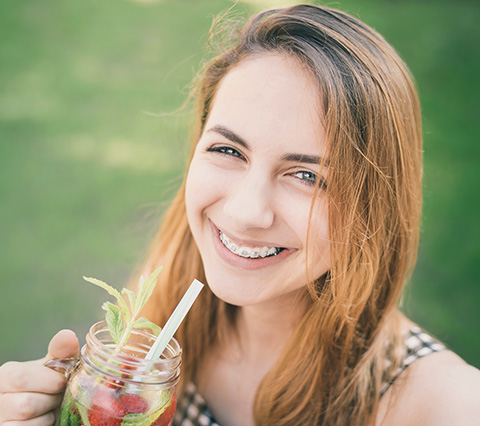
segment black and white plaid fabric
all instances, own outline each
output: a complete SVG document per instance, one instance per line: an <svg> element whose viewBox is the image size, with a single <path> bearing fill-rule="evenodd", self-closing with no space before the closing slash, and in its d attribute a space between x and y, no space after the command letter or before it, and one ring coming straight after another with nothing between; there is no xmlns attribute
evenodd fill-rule
<svg viewBox="0 0 480 426"><path fill-rule="evenodd" d="M445 346L438 342L432 337L424 332L418 327L413 327L408 330L405 339L406 350L406 355L403 361L403 363L389 380L383 385L380 396L383 396L384 394L405 369L418 359L433 353L441 351L445 349Z"/></svg>
<svg viewBox="0 0 480 426"><path fill-rule="evenodd" d="M219 426L210 412L204 400L198 392L194 384L193 383L189 383L181 399L178 400L175 414L172 426Z"/></svg>
<svg viewBox="0 0 480 426"><path fill-rule="evenodd" d="M208 408L205 401L198 392L194 384L190 383L187 387L182 397L178 402L173 424L172 426L220 426L215 420ZM401 367L395 373L389 381L385 383L381 391L382 396L393 383L408 366L418 359L433 353L445 349L445 347L430 336L417 327L412 327L407 334L405 340L407 351L406 356Z"/></svg>

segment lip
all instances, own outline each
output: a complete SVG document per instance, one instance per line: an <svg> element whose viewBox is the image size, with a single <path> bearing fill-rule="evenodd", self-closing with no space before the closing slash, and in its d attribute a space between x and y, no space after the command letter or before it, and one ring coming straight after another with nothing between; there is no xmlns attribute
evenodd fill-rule
<svg viewBox="0 0 480 426"><path fill-rule="evenodd" d="M220 230L210 221L212 231L214 246L221 259L230 265L244 269L255 270L269 267L277 264L281 262L291 255L294 251L288 248L284 248L280 253L274 256L253 259L249 258L245 258L237 255L228 250L221 241L219 236ZM264 246L273 247L274 245L262 242L249 242L244 240L233 238L236 242L244 244L246 246Z"/></svg>

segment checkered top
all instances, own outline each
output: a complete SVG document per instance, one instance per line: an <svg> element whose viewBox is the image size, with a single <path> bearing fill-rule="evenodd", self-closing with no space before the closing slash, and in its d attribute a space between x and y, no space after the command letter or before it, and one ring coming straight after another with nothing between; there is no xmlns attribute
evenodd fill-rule
<svg viewBox="0 0 480 426"><path fill-rule="evenodd" d="M405 340L406 350L406 355L401 366L397 370L389 380L386 380L381 390L380 396L384 396L383 395L406 368L418 359L433 353L441 351L446 347L437 341L417 327L413 327L408 330Z"/></svg>
<svg viewBox="0 0 480 426"><path fill-rule="evenodd" d="M177 408L172 426L220 426L216 421L207 406L205 401L198 392L194 384L190 383L187 387L182 397L177 404ZM407 352L402 365L395 373L390 380L386 381L381 390L381 395L383 395L404 370L415 361L420 358L445 349L444 346L436 341L430 336L417 327L412 327L407 333L405 341Z"/></svg>
<svg viewBox="0 0 480 426"><path fill-rule="evenodd" d="M215 420L208 408L205 401L199 393L193 383L189 383L181 399L177 400L177 406L172 426L220 426Z"/></svg>

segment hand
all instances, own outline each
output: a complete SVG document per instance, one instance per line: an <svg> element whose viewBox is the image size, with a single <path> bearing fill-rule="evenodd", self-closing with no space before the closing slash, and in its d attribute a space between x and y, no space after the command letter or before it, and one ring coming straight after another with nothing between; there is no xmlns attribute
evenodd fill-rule
<svg viewBox="0 0 480 426"><path fill-rule="evenodd" d="M78 356L79 344L75 333L69 330L62 330L53 337L49 344L48 353L45 358L36 361L20 362L8 362L0 366L0 426L51 426L56 422L54 411L61 403L66 383L66 379L63 375L48 368L43 365L46 360L54 358L65 358Z"/></svg>

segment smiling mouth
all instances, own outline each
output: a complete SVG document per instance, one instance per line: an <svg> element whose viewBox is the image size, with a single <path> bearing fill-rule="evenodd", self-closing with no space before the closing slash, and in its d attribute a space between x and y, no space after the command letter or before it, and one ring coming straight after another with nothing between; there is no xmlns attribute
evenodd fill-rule
<svg viewBox="0 0 480 426"><path fill-rule="evenodd" d="M275 256L282 252L286 248L276 247L269 247L265 246L261 247L252 247L240 246L234 242L231 241L223 232L219 230L219 236L220 240L225 247L231 252L241 257L246 258L253 259L264 258L268 257Z"/></svg>

